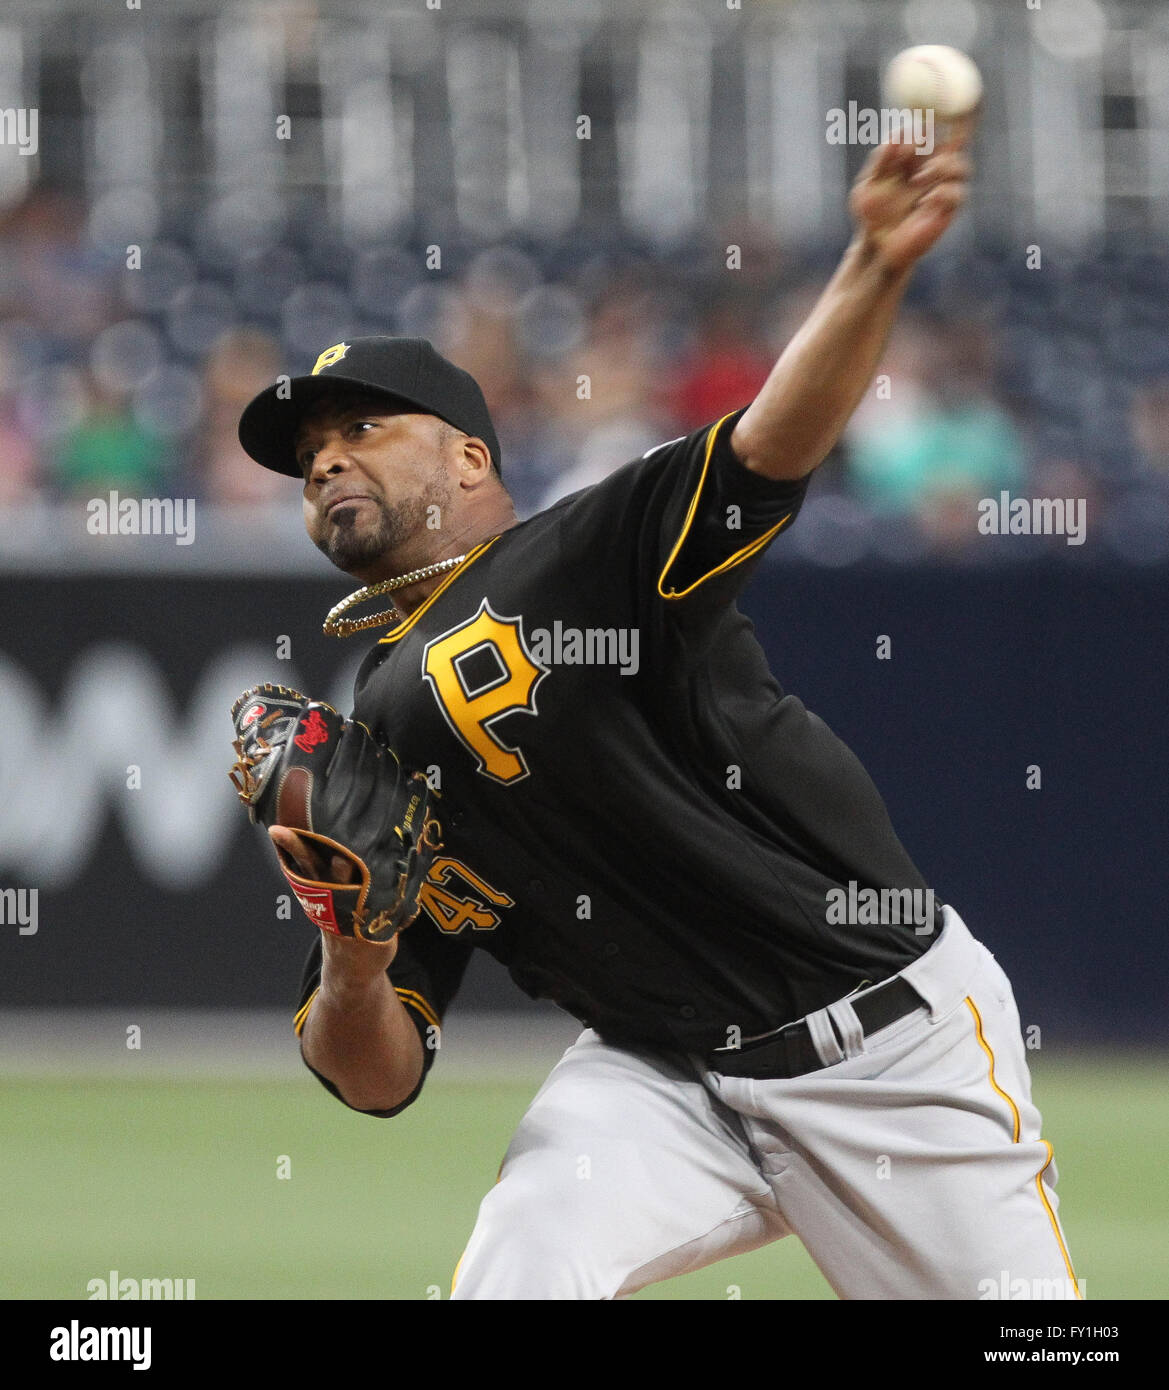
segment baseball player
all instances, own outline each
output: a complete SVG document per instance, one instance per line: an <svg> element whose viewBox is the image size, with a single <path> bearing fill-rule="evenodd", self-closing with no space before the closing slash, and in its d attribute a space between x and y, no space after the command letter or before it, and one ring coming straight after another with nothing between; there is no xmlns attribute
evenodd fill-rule
<svg viewBox="0 0 1169 1390"><path fill-rule="evenodd" d="M433 1060L435 1035L475 947L489 951L530 997L554 1000L584 1025L522 1118L457 1269L451 1296L461 1299L612 1299L794 1232L842 1299L977 1299L1004 1286L1075 1299L1079 1291L1058 1217L1051 1146L1041 1137L1010 983L952 906L939 903L895 835L880 796L856 757L774 677L736 601L764 550L794 524L808 484L870 382L914 262L942 235L966 195L968 130L924 158L894 143L875 151L851 193L856 234L823 296L752 402L518 524L500 472L500 448L478 385L421 339L356 338L327 348L309 375L258 395L241 417L241 443L261 465L302 479L308 535L373 601L391 595L356 681L353 716L398 754L403 768L440 776L442 841L418 893L418 917L387 944L321 931L308 961L296 1024L306 1065L350 1108L389 1118L416 1101ZM309 882L329 872L310 842L277 825L271 838ZM362 627L348 602L329 618L338 634Z"/></svg>

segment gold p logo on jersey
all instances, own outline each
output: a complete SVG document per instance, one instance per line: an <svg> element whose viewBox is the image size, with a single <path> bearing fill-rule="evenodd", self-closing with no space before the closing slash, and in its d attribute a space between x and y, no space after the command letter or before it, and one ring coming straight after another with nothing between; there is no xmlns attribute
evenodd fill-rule
<svg viewBox="0 0 1169 1390"><path fill-rule="evenodd" d="M514 712L536 713L535 690L549 670L533 661L525 648L519 619L505 619L494 613L485 597L474 617L428 643L423 653L422 670L451 729L475 757L478 771L498 782L511 783L529 775L529 768L520 750L503 743L490 728L494 722Z"/></svg>
<svg viewBox="0 0 1169 1390"><path fill-rule="evenodd" d="M349 350L350 345L342 342L327 349L320 354L312 370L311 375L317 375L325 368L330 366L343 359Z"/></svg>

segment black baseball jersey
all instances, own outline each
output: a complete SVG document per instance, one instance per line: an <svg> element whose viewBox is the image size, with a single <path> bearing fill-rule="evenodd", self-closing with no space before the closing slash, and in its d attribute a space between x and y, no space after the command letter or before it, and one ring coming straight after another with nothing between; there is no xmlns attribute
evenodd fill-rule
<svg viewBox="0 0 1169 1390"><path fill-rule="evenodd" d="M820 719L778 685L749 623L734 603L766 546L793 524L809 481L775 481L747 470L728 444L738 413L665 445L473 550L419 608L380 638L358 671L354 714L439 787L443 848L424 888L420 916L403 936L390 975L424 1038L431 1038L476 946L489 950L529 995L554 1000L610 1042L704 1051L771 1030L904 967L931 945L942 911L894 833L882 800L859 761ZM928 904L929 917L864 910L886 889L882 902ZM319 980L319 940L306 966L300 1020Z"/></svg>

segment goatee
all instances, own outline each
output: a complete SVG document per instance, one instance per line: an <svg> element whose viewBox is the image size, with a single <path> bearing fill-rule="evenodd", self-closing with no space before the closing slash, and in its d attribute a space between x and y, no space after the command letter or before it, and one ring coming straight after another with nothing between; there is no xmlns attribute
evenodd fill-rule
<svg viewBox="0 0 1169 1390"><path fill-rule="evenodd" d="M433 494L442 491L438 487L430 493L390 505L383 498L372 497L368 499L376 510L376 516L371 516L365 503L353 507L339 506L336 520L328 520L324 534L316 541L317 546L336 567L351 575L358 574L401 546L413 535L427 526L430 506L443 503Z"/></svg>

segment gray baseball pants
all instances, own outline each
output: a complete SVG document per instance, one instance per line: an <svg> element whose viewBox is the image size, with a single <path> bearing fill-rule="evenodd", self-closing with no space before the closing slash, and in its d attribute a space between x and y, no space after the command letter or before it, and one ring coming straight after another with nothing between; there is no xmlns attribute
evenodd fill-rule
<svg viewBox="0 0 1169 1390"><path fill-rule="evenodd" d="M842 1299L1081 1298L1057 1215L1056 1168L1031 1097L1026 1054L1010 983L992 955L947 906L943 929L931 949L901 972L926 1002L921 1008L866 1038L847 998L807 1018L823 1069L792 1079L756 1081L712 1072L700 1057L616 1048L586 1029L555 1066L520 1123L456 1271L452 1298L511 1300L614 1299L794 1233Z"/></svg>

